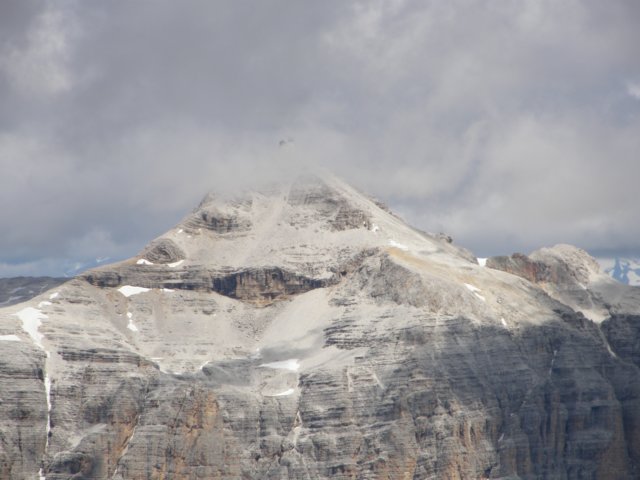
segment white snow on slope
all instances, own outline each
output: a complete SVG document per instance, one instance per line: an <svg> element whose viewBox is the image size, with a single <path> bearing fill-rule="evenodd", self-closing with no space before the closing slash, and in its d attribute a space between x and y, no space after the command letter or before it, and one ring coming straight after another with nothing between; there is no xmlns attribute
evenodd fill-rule
<svg viewBox="0 0 640 480"><path fill-rule="evenodd" d="M171 263L169 263L166 265L172 268L176 267L180 265L185 261L183 260L179 260L179 261Z"/></svg>
<svg viewBox="0 0 640 480"><path fill-rule="evenodd" d="M130 296L142 293L148 292L150 289L148 288L132 286L128 285L125 285L119 288L118 287L118 291L124 295L126 297L130 297Z"/></svg>
<svg viewBox="0 0 640 480"><path fill-rule="evenodd" d="M127 312L128 323L127 326L128 329L134 332L138 332L139 331L137 327L135 325L132 320L132 314L131 312Z"/></svg>
<svg viewBox="0 0 640 480"><path fill-rule="evenodd" d="M18 336L14 335L0 335L0 341L7 341L20 342L21 340Z"/></svg>
<svg viewBox="0 0 640 480"><path fill-rule="evenodd" d="M473 285L466 283L465 284L466 288L470 290L470 291L475 293L476 292L480 292L481 290Z"/></svg>
<svg viewBox="0 0 640 480"><path fill-rule="evenodd" d="M39 310L32 307L28 307L14 314L22 321L22 329L27 332L32 339L34 344L44 351L48 359L50 353L44 347L41 342L44 336L38 331L43 319L49 318ZM51 420L50 422L51 401L50 397L51 393L51 381L48 374L47 363L45 359L45 377L44 382L48 411L46 428L47 432L45 448L45 454L48 446ZM46 479L42 474L42 469L39 473L41 479Z"/></svg>
<svg viewBox="0 0 640 480"><path fill-rule="evenodd" d="M47 306L51 306L52 304L51 302L47 301L43 301L38 304L38 308L42 308Z"/></svg>
<svg viewBox="0 0 640 480"><path fill-rule="evenodd" d="M275 397L288 396L294 393L296 391L292 388L282 392L270 395L264 395L270 397Z"/></svg>
<svg viewBox="0 0 640 480"><path fill-rule="evenodd" d="M44 337L38 330L42 320L46 319L47 315L43 314L40 310L32 307L28 307L14 314L16 316L22 321L22 327L25 332L29 334L33 341L33 343L41 349L46 351L41 341Z"/></svg>
<svg viewBox="0 0 640 480"><path fill-rule="evenodd" d="M404 251L408 251L410 249L405 245L400 243L395 241L396 240L389 240L389 245L393 247L397 248Z"/></svg>
<svg viewBox="0 0 640 480"><path fill-rule="evenodd" d="M477 258L478 263L479 265L484 267L486 266L487 258Z"/></svg>
<svg viewBox="0 0 640 480"><path fill-rule="evenodd" d="M59 292L56 292L52 293L49 297L50 300L52 300L58 297L59 296Z"/></svg>
<svg viewBox="0 0 640 480"><path fill-rule="evenodd" d="M51 427L50 423L51 401L51 380L47 372L45 375L44 383L46 395L48 416L46 428L47 435L46 446L48 446L49 438L49 434Z"/></svg>
<svg viewBox="0 0 640 480"><path fill-rule="evenodd" d="M478 288L470 284L465 283L466 288L472 292L475 296L484 302L486 302L486 301L485 297L477 293L482 291Z"/></svg>
<svg viewBox="0 0 640 480"><path fill-rule="evenodd" d="M290 359L282 361L261 364L260 367L263 367L277 369L283 369L293 371L299 371L300 365L297 359Z"/></svg>
<svg viewBox="0 0 640 480"><path fill-rule="evenodd" d="M140 259L138 260L137 260L136 264L141 265L154 265L153 263L145 259Z"/></svg>

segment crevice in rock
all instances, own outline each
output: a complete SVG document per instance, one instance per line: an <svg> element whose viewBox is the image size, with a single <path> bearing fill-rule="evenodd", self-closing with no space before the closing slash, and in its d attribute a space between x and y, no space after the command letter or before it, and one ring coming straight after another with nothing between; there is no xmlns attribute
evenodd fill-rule
<svg viewBox="0 0 640 480"><path fill-rule="evenodd" d="M308 278L276 267L277 268L254 269L235 272L225 276L212 279L212 289L222 295L257 304L271 304L277 299L281 299L300 294L318 288L326 287L333 281L329 280Z"/></svg>
<svg viewBox="0 0 640 480"><path fill-rule="evenodd" d="M66 361L76 361L96 363L111 363L130 364L138 366L150 366L154 365L150 361L135 353L126 351L121 351L103 348L78 349L69 347L63 347L56 352Z"/></svg>
<svg viewBox="0 0 640 480"><path fill-rule="evenodd" d="M265 306L309 291L338 283L341 277L347 273L346 268L328 278L317 279L297 274L279 267L269 267L246 269L235 271L212 271L195 267L185 270L168 271L159 269L141 273L139 269L133 270L128 267L122 267L118 272L96 270L85 275L84 279L89 283L99 287L116 288L123 285L133 285L151 289L162 288L215 292L228 297L251 303L258 306Z"/></svg>

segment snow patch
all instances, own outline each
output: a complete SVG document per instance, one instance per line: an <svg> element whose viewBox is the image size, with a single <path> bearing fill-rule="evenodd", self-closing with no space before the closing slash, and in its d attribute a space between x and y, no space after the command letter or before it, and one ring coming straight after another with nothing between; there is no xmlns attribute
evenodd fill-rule
<svg viewBox="0 0 640 480"><path fill-rule="evenodd" d="M141 265L154 265L153 263L145 259L140 259L138 260L137 260L136 264Z"/></svg>
<svg viewBox="0 0 640 480"><path fill-rule="evenodd" d="M395 241L396 240L389 240L389 245L393 247L397 248L404 251L408 251L410 249L405 245L400 243Z"/></svg>
<svg viewBox="0 0 640 480"><path fill-rule="evenodd" d="M501 321L502 325L506 327L507 327L507 324L504 318L502 316Z"/></svg>
<svg viewBox="0 0 640 480"><path fill-rule="evenodd" d="M47 315L43 314L40 310L32 307L28 307L14 314L22 321L22 328L32 339L33 343L46 353L47 358L51 355L42 344L43 335L38 331L43 319L48 319ZM47 361L45 358L45 377L44 382L48 412L47 417L47 433L45 447L45 454L47 449L49 440L51 403L50 397L51 383L47 367ZM40 479L46 479L42 472L41 468L39 472Z"/></svg>
<svg viewBox="0 0 640 480"><path fill-rule="evenodd" d="M163 288L162 291L164 292L171 293L169 292L174 292L174 289Z"/></svg>
<svg viewBox="0 0 640 480"><path fill-rule="evenodd" d="M259 367L263 367L277 369L283 369L293 371L299 371L300 365L297 359L289 359L287 360L268 363L259 365Z"/></svg>
<svg viewBox="0 0 640 480"><path fill-rule="evenodd" d="M38 308L41 308L52 305L52 303L48 301L43 301L38 304Z"/></svg>
<svg viewBox="0 0 640 480"><path fill-rule="evenodd" d="M50 413L51 411L51 380L47 372L45 375L44 383L46 395L47 407L47 423L46 427L47 437L46 443L45 450L48 445L49 439L49 433L51 429Z"/></svg>
<svg viewBox="0 0 640 480"><path fill-rule="evenodd" d="M43 314L40 310L32 307L28 307L14 314L16 316L22 321L22 328L32 339L34 344L41 349L46 351L41 342L44 337L38 330L42 320L48 318L47 315Z"/></svg>
<svg viewBox="0 0 640 480"><path fill-rule="evenodd" d="M371 231L374 232L378 232L380 230L378 225L374 224L373 223Z"/></svg>
<svg viewBox="0 0 640 480"><path fill-rule="evenodd" d="M148 288L126 285L119 288L118 291L126 297L130 297L130 296L142 293L148 292L150 289Z"/></svg>
<svg viewBox="0 0 640 480"><path fill-rule="evenodd" d="M16 342L20 342L21 340L18 336L14 335L0 335L0 341L7 341Z"/></svg>
<svg viewBox="0 0 640 480"><path fill-rule="evenodd" d="M487 258L477 258L478 264L483 267L486 267Z"/></svg>
<svg viewBox="0 0 640 480"><path fill-rule="evenodd" d="M49 297L50 300L52 300L58 297L59 296L59 292L56 292L52 293Z"/></svg>
<svg viewBox="0 0 640 480"><path fill-rule="evenodd" d="M465 282L465 287L472 292L480 292L481 290L473 285L466 283Z"/></svg>
<svg viewBox="0 0 640 480"><path fill-rule="evenodd" d="M138 332L139 331L137 327L135 325L132 320L132 316L133 316L131 312L127 312L127 317L129 321L128 320L127 328L132 331L134 332Z"/></svg>
<svg viewBox="0 0 640 480"><path fill-rule="evenodd" d="M275 397L288 396L294 393L296 391L292 388L291 388L284 391L276 394L270 395L264 395L270 397Z"/></svg>
<svg viewBox="0 0 640 480"><path fill-rule="evenodd" d="M184 262L184 260L180 260L176 262L169 263L166 265L172 268L174 268L180 265Z"/></svg>
<svg viewBox="0 0 640 480"><path fill-rule="evenodd" d="M477 298L484 302L486 302L486 301L485 297L477 293L482 291L478 288L470 284L465 283L466 288L472 292Z"/></svg>

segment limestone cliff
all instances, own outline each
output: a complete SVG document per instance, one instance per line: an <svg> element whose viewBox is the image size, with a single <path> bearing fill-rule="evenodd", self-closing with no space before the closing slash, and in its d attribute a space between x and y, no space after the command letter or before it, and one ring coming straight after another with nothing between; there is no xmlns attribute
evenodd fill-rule
<svg viewBox="0 0 640 480"><path fill-rule="evenodd" d="M416 231L381 206L337 180L306 177L289 184L227 198L210 195L176 227L150 243L137 258L92 270L25 303L0 309L0 479L324 479L470 479L483 478L626 479L640 476L640 289L612 283L583 251L563 245L526 256L496 257L480 267L474 256L443 238Z"/></svg>

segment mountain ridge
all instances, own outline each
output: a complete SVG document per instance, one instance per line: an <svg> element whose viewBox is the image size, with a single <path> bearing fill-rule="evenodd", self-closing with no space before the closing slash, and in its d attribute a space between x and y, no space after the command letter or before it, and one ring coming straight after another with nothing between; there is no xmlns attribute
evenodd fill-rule
<svg viewBox="0 0 640 480"><path fill-rule="evenodd" d="M132 259L96 268L23 304L0 309L0 438L0 475L4 478L127 478L629 478L637 475L640 458L640 351L634 340L640 332L640 289L619 285L602 273L583 250L563 245L525 255L489 258L483 267L471 253L440 237L418 231L336 178L307 176L286 184L230 197L208 195L195 210Z"/></svg>

